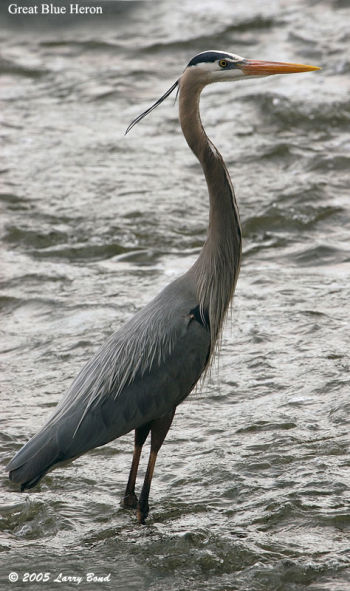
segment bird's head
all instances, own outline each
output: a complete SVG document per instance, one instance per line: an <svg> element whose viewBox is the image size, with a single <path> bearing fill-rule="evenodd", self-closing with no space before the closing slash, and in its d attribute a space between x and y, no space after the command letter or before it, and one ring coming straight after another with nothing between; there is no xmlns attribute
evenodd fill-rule
<svg viewBox="0 0 350 591"><path fill-rule="evenodd" d="M320 69L319 67L301 64L281 62L276 62L247 59L231 53L220 51L211 50L200 53L192 58L185 69L182 75L165 94L161 97L147 110L132 121L126 130L125 135L137 123L144 117L154 109L178 87L188 82L200 89L209 83L241 80L253 77L263 77L275 74L285 74L314 71Z"/></svg>
<svg viewBox="0 0 350 591"><path fill-rule="evenodd" d="M275 74L285 74L311 71L321 69L314 66L292 63L263 61L247 59L231 53L211 50L200 53L192 58L185 70L184 74L188 75L199 80L205 85L216 82L235 81L249 78L253 76L258 77L267 76Z"/></svg>

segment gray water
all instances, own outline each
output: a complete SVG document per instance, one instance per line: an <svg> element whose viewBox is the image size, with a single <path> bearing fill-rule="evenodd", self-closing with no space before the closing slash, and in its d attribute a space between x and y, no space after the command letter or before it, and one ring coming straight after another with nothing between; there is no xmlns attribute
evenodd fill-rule
<svg viewBox="0 0 350 591"><path fill-rule="evenodd" d="M151 512L146 527L138 526L134 514L120 507L132 454L132 433L83 457L70 467L52 472L31 493L22 493L1 474L1 589L72 589L79 584L53 582L56 577L83 577L79 588L142 591L346 591L350 589L349 418L350 209L349 205L350 127L350 6L346 0L187 1L105 3L102 17L10 17L2 4L1 49L1 324L1 456L4 465L41 426L84 363L108 335L193 262L205 238L208 212L207 193L201 170L180 133L175 102L170 98L124 138L125 126L173 84L193 54L214 47L249 57L310 63L323 67L321 72L210 86L203 94L201 109L206 130L225 158L236 189L244 231L243 262L232 311L226 323L220 356L207 380L178 409L174 424L160 453L151 493ZM87 582L87 573L109 578L104 582ZM24 580L26 573L39 575L37 583ZM7 580L12 571L20 577L15 584ZM40 573L49 573L49 582L39 582Z"/></svg>

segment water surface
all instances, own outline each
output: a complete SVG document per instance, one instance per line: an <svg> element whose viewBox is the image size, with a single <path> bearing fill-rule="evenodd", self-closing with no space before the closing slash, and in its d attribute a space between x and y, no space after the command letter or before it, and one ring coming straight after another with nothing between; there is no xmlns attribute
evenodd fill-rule
<svg viewBox="0 0 350 591"><path fill-rule="evenodd" d="M200 168L181 136L174 100L170 99L124 138L125 127L175 81L193 54L214 47L249 57L312 63L323 67L322 72L211 86L204 92L201 107L206 130L225 158L236 189L244 231L243 262L232 311L226 323L220 356L207 380L178 409L174 423L160 454L151 495L151 511L147 526L139 528L133 514L119 507L131 461L132 433L77 460L72 467L51 472L33 492L21 494L3 475L1 486L1 588L48 589L48 583L22 582L24 573L50 572L51 582L57 575L83 577L81 588L162 591L346 591L350 588L349 495L349 396L350 228L349 197L350 99L349 7L347 2L299 0L235 3L226 0L174 3L167 2L114 2L103 19L11 19L3 11L0 75L2 156L0 181L1 217L1 454L4 464L42 424L83 364L108 335L193 262L205 238L208 212L207 194ZM90 583L85 580L87 573L111 577L108 583ZM9 587L8 574L17 571L21 579ZM61 583L61 588L75 588L73 583Z"/></svg>

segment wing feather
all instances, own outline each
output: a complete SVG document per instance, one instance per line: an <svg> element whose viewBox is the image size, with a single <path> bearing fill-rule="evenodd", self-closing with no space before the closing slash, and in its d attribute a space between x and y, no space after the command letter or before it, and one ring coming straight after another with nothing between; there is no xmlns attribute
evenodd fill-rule
<svg viewBox="0 0 350 591"><path fill-rule="evenodd" d="M197 303L192 291L184 288L184 280L180 278L168 286L153 300L107 340L82 370L72 384L66 396L58 406L50 421L51 426L78 407L81 414L75 429L75 435L89 411L110 398L116 401L123 391L135 381L139 382L147 374L151 374L161 367L166 374L166 367L176 348L177 343L187 334L190 317L190 311Z"/></svg>

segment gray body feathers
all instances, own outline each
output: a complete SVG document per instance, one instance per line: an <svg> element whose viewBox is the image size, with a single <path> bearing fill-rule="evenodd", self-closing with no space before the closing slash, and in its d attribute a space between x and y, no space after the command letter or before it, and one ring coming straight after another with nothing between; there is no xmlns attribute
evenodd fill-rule
<svg viewBox="0 0 350 591"><path fill-rule="evenodd" d="M190 311L198 305L189 277L185 275L165 288L162 292L118 331L111 336L81 371L51 418L41 431L20 450L8 466L11 480L22 484L22 488L29 488L35 485L42 476L54 466L71 460L91 449L105 444L139 426L164 415L173 409L189 394L205 368L210 354L210 329L196 320Z"/></svg>

